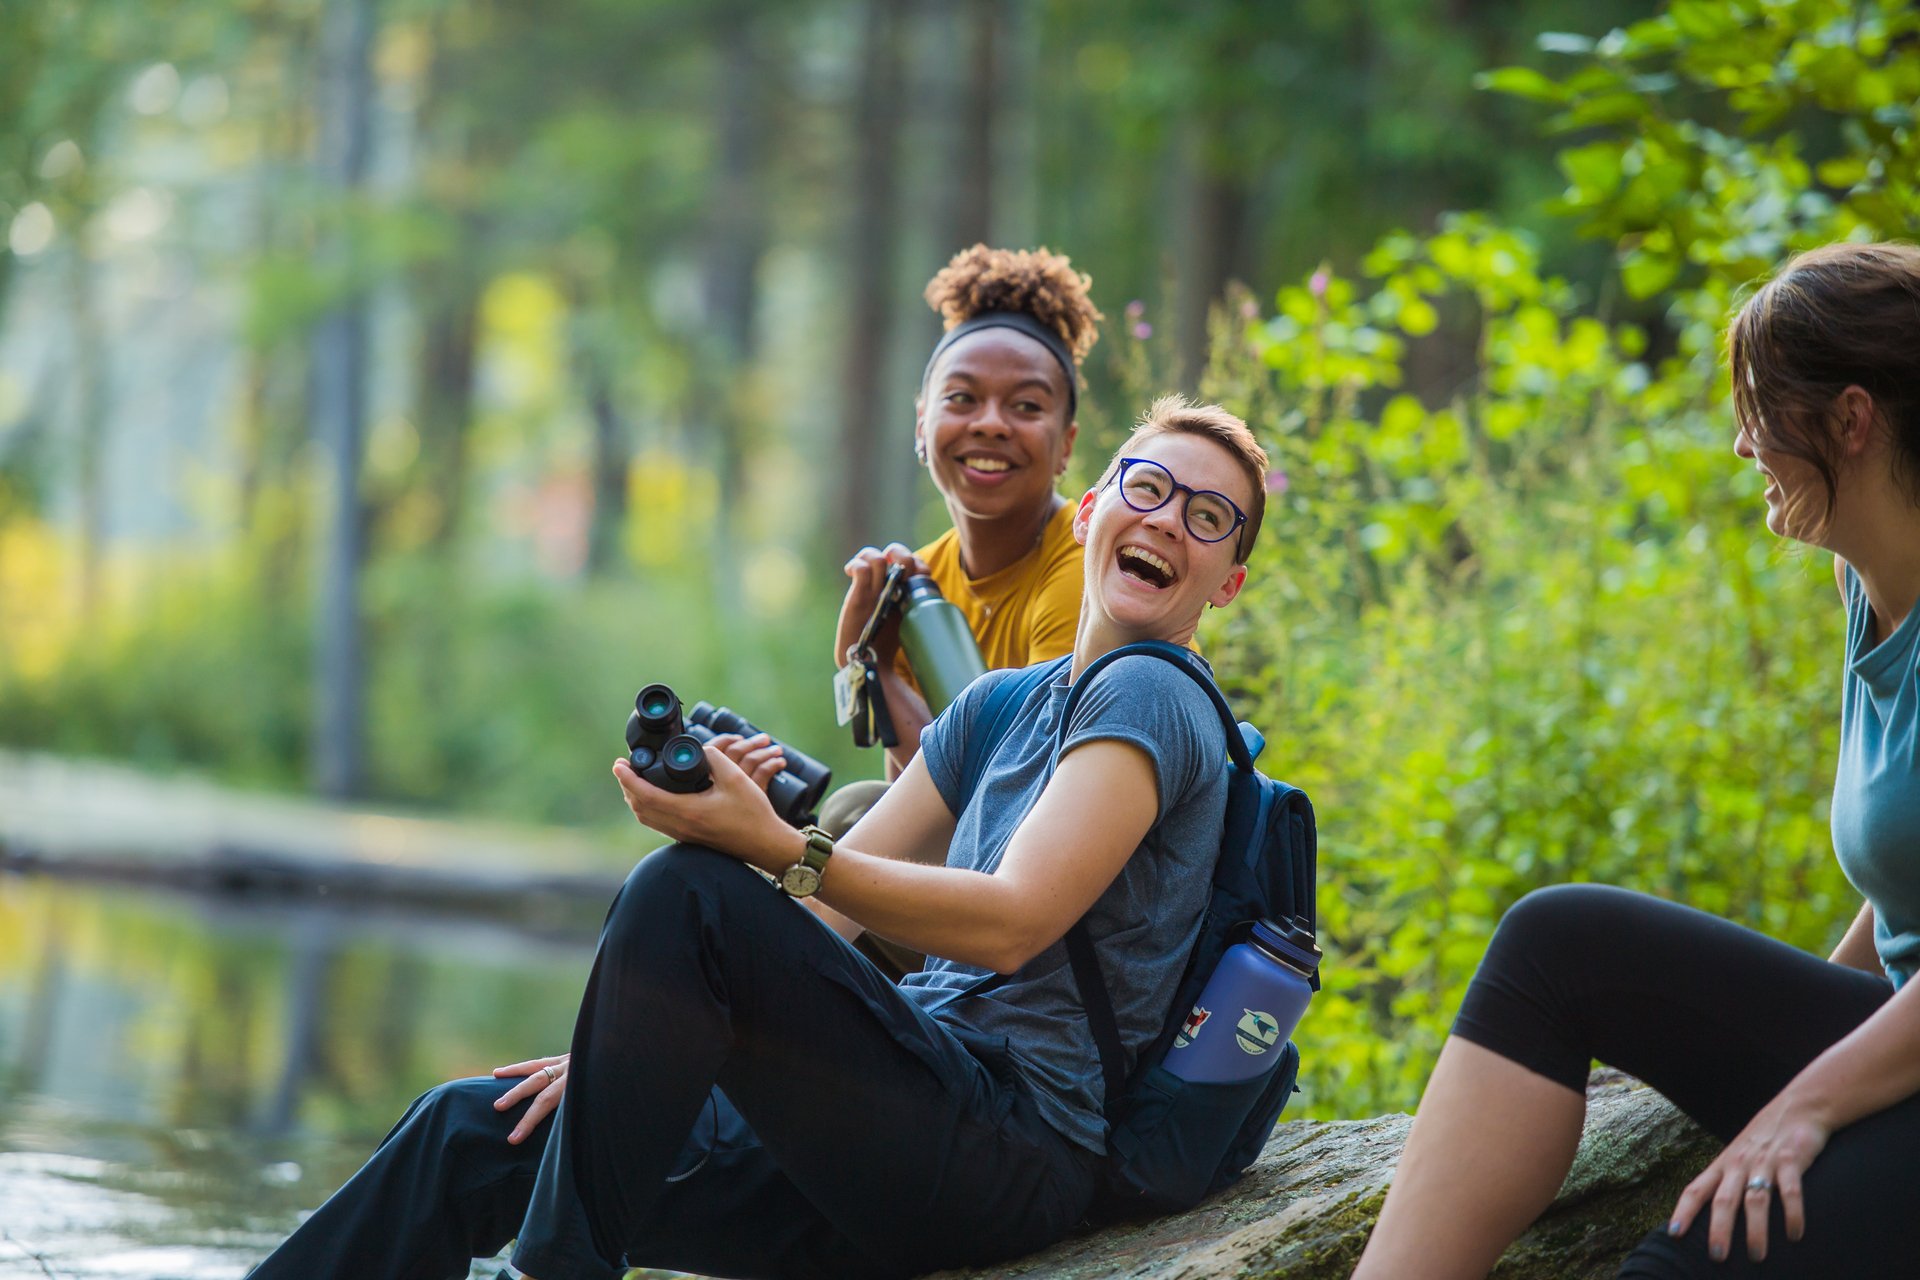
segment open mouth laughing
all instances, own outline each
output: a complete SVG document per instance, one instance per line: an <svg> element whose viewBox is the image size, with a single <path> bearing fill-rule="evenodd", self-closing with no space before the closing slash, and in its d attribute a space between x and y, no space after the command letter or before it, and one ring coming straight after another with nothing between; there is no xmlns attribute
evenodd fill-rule
<svg viewBox="0 0 1920 1280"><path fill-rule="evenodd" d="M1121 572L1156 589L1167 589L1177 580L1177 573L1169 562L1157 554L1142 547L1128 545L1120 548L1116 554L1116 559Z"/></svg>

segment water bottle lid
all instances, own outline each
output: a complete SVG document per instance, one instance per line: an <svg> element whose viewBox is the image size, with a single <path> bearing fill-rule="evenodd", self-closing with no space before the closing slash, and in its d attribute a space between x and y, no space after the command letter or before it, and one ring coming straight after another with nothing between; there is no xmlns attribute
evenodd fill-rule
<svg viewBox="0 0 1920 1280"><path fill-rule="evenodd" d="M945 599L935 579L927 575L913 575L906 578L904 595L908 602L915 603L928 598Z"/></svg>
<svg viewBox="0 0 1920 1280"><path fill-rule="evenodd" d="M1317 973L1321 955L1311 933L1296 924L1282 924L1267 920L1258 920L1252 925L1251 940L1259 947L1309 978Z"/></svg>

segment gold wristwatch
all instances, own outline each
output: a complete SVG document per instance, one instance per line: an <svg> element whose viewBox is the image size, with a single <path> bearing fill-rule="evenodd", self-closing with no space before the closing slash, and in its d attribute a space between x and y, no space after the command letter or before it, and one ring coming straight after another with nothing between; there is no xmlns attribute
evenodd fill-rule
<svg viewBox="0 0 1920 1280"><path fill-rule="evenodd" d="M800 861L787 868L778 878L778 884L790 897L799 898L811 896L819 889L825 867L834 850L834 842L829 833L817 826L809 825L800 829L806 844Z"/></svg>

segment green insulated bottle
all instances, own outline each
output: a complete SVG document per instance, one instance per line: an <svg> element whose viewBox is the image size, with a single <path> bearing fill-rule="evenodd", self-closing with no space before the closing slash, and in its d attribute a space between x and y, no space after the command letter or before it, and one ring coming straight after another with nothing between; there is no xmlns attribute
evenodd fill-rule
<svg viewBox="0 0 1920 1280"><path fill-rule="evenodd" d="M945 599L931 576L919 575L907 579L900 623L900 641L916 680L935 715L947 708L970 682L987 670L974 638L963 615L955 605Z"/></svg>

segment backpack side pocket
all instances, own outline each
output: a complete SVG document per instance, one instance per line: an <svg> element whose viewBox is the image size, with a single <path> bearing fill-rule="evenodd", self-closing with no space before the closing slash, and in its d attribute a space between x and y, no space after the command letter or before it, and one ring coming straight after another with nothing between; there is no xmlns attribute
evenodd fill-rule
<svg viewBox="0 0 1920 1280"><path fill-rule="evenodd" d="M1246 1080L1218 1083L1187 1082L1158 1065L1149 1069L1132 1091L1132 1106L1109 1127L1105 1182L1099 1205L1103 1216L1122 1217L1185 1211L1212 1192L1233 1182L1256 1157L1282 1105L1293 1090L1298 1063L1298 1052L1289 1041L1267 1070Z"/></svg>

